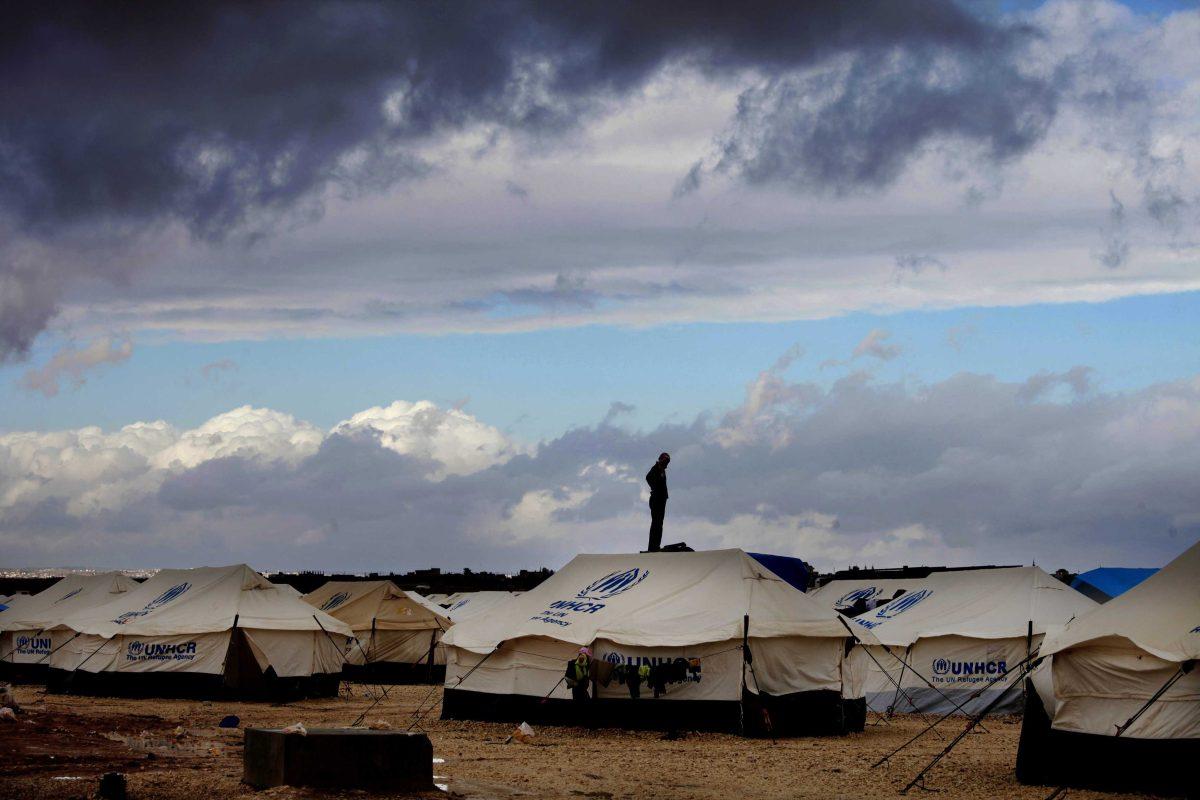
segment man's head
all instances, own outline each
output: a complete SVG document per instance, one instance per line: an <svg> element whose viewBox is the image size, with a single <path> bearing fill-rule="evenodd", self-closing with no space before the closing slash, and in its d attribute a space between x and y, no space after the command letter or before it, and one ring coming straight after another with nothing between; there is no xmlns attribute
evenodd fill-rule
<svg viewBox="0 0 1200 800"><path fill-rule="evenodd" d="M663 451L658 458L657 462L660 467L664 469L668 467L671 459L669 454Z"/></svg>

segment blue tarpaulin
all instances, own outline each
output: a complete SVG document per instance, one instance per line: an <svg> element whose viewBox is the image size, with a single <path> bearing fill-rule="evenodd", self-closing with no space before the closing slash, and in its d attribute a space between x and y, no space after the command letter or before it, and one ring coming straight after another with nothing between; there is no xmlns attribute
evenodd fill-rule
<svg viewBox="0 0 1200 800"><path fill-rule="evenodd" d="M805 562L798 558L752 552L748 554L779 577L801 591L807 591L809 575Z"/></svg>
<svg viewBox="0 0 1200 800"><path fill-rule="evenodd" d="M1071 586L1082 593L1101 603L1120 595L1137 585L1158 571L1156 568L1098 568L1080 574L1072 581Z"/></svg>

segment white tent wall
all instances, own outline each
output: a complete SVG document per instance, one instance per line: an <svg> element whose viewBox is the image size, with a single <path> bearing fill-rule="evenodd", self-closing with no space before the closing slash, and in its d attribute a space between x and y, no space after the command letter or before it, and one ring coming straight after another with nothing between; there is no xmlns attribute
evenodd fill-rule
<svg viewBox="0 0 1200 800"><path fill-rule="evenodd" d="M1095 602L1034 566L931 573L917 589L853 620L855 628L869 630L891 649L891 655L881 647L869 648L876 659L867 666L866 693L868 708L877 711L944 713L960 705L967 714L980 711L1010 684L1003 679L971 701L967 699L990 680L1016 669L1032 649L1036 650L1047 630L1099 607ZM1020 712L1023 696L1019 687L1009 691L992 713ZM893 681L898 681L905 692L898 692Z"/></svg>
<svg viewBox="0 0 1200 800"><path fill-rule="evenodd" d="M868 707L871 711L905 713L915 712L941 714L955 710L955 703L961 705L963 712L970 714L980 711L1003 691L1006 684L1000 682L973 700L966 699L989 682L1015 668L1028 654L1026 638L982 639L959 636L939 636L917 640L910 648L890 647L891 654L880 645L868 648L875 659L866 666L866 695ZM1023 700L1021 690L1009 691L991 713L1019 713ZM1040 635L1032 639L1035 648L1041 639ZM925 678L937 688L931 688L921 677ZM896 690L897 681L903 691Z"/></svg>
<svg viewBox="0 0 1200 800"><path fill-rule="evenodd" d="M139 585L136 581L118 572L110 572L93 575L69 575L38 594L30 596L19 606L0 613L0 656L5 663L29 666L47 666L51 647L51 630L60 624L62 619L76 611L84 610L108 603Z"/></svg>
<svg viewBox="0 0 1200 800"><path fill-rule="evenodd" d="M862 696L861 664L844 656L849 633L834 612L821 606L739 550L701 552L579 556L537 588L496 607L493 611L459 622L446 634L447 670L444 715L468 717L484 713L490 705L518 708L518 698L564 700L571 696L563 681L567 663L582 644L592 647L596 659L629 664L674 662L699 658L699 668L689 667L684 681L668 684L666 695L654 701L630 699L627 688L616 682L599 689L598 700L645 711L651 707L631 703L722 703L729 707L722 714L735 719L745 692L816 702L818 694L825 710L836 707L840 716L842 699ZM755 663L743 681L742 643L748 621L748 644ZM875 641L868 631L861 638Z"/></svg>
<svg viewBox="0 0 1200 800"><path fill-rule="evenodd" d="M1127 722L1179 669L1179 663L1164 660L1124 643L1113 641L1109 644L1091 646L1053 656L1051 671L1057 707L1052 726L1057 730L1108 735ZM1134 739L1200 739L1200 670L1195 670L1181 678L1138 717L1123 735Z"/></svg>
<svg viewBox="0 0 1200 800"><path fill-rule="evenodd" d="M280 679L298 679L338 673L344 661L343 650L354 636L347 625L280 591L247 566L238 566L161 571L143 584L108 603L65 617L52 636L51 667L62 675L147 673L231 677L230 670L245 670L245 664L256 663L260 679L270 670ZM231 658L231 643L245 641L244 659ZM243 682L253 676L238 674Z"/></svg>
<svg viewBox="0 0 1200 800"><path fill-rule="evenodd" d="M1043 652L1050 657L1053 680L1052 721L1056 730L1109 736L1152 697L1186 663L1200 659L1200 543L1196 544L1151 577L1082 618L1048 634ZM1154 739L1200 739L1200 668L1184 675L1144 712L1122 736L1131 738Z"/></svg>
<svg viewBox="0 0 1200 800"><path fill-rule="evenodd" d="M390 581L330 581L303 597L304 601L340 620L352 629L358 641L347 656L351 666L377 665L441 666L446 663L445 650L441 643L442 633L453 624L446 611L419 594L402 590ZM433 649L432 663L430 659L431 645Z"/></svg>
<svg viewBox="0 0 1200 800"><path fill-rule="evenodd" d="M1040 652L1046 659L1032 683L1036 693L1031 695L1024 715L1016 765L1016 778L1025 783L1045 784L1200 797L1200 669L1195 668L1200 657L1200 546L1198 542L1153 576L1089 613L1047 633Z"/></svg>

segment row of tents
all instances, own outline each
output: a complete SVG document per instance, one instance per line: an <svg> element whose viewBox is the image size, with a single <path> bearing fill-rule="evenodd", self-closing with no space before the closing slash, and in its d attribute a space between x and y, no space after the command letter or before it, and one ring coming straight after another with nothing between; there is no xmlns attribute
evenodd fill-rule
<svg viewBox="0 0 1200 800"><path fill-rule="evenodd" d="M479 614L514 596L509 592L458 593L441 605L413 592L402 591L390 581L329 582L306 596L287 584L274 584L244 564L226 567L160 571L142 584L118 572L68 576L36 595L19 595L0 615L0 666L10 678L44 678L55 690L163 693L308 695L333 693L341 677L399 681L441 681L446 659L440 636L455 622Z"/></svg>
<svg viewBox="0 0 1200 800"><path fill-rule="evenodd" d="M187 685L208 692L330 694L343 674L381 680L389 670L406 679L445 680L442 716L457 719L567 719L605 724L738 730L750 734L838 733L862 729L867 712L979 713L1024 710L1029 744L1022 743L1023 776L1044 780L1062 760L1045 759L1047 748L1087 754L1091 736L1110 746L1115 738L1193 754L1200 741L1200 674L1192 669L1200 649L1200 544L1103 606L1033 566L948 572L899 583L833 583L807 594L777 561L739 551L579 556L535 589L519 595L502 592L428 598L383 581L330 583L302 598L244 566L162 571L140 585L118 574L70 577L0 614L0 662L49 665L51 685L65 689L159 693ZM596 665L592 701L582 707L572 701L565 669L582 646L591 649ZM865 595L882 601L852 619L836 612Z"/></svg>

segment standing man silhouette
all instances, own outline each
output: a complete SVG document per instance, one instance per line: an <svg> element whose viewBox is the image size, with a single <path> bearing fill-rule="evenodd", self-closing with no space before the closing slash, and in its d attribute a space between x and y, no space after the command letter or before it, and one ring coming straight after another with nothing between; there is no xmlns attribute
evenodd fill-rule
<svg viewBox="0 0 1200 800"><path fill-rule="evenodd" d="M663 523L668 495L666 476L666 470L670 462L670 457L668 453L662 452L645 477L650 489L649 505L651 516L651 525L649 533L649 539L648 552L656 552L660 550L662 537Z"/></svg>

